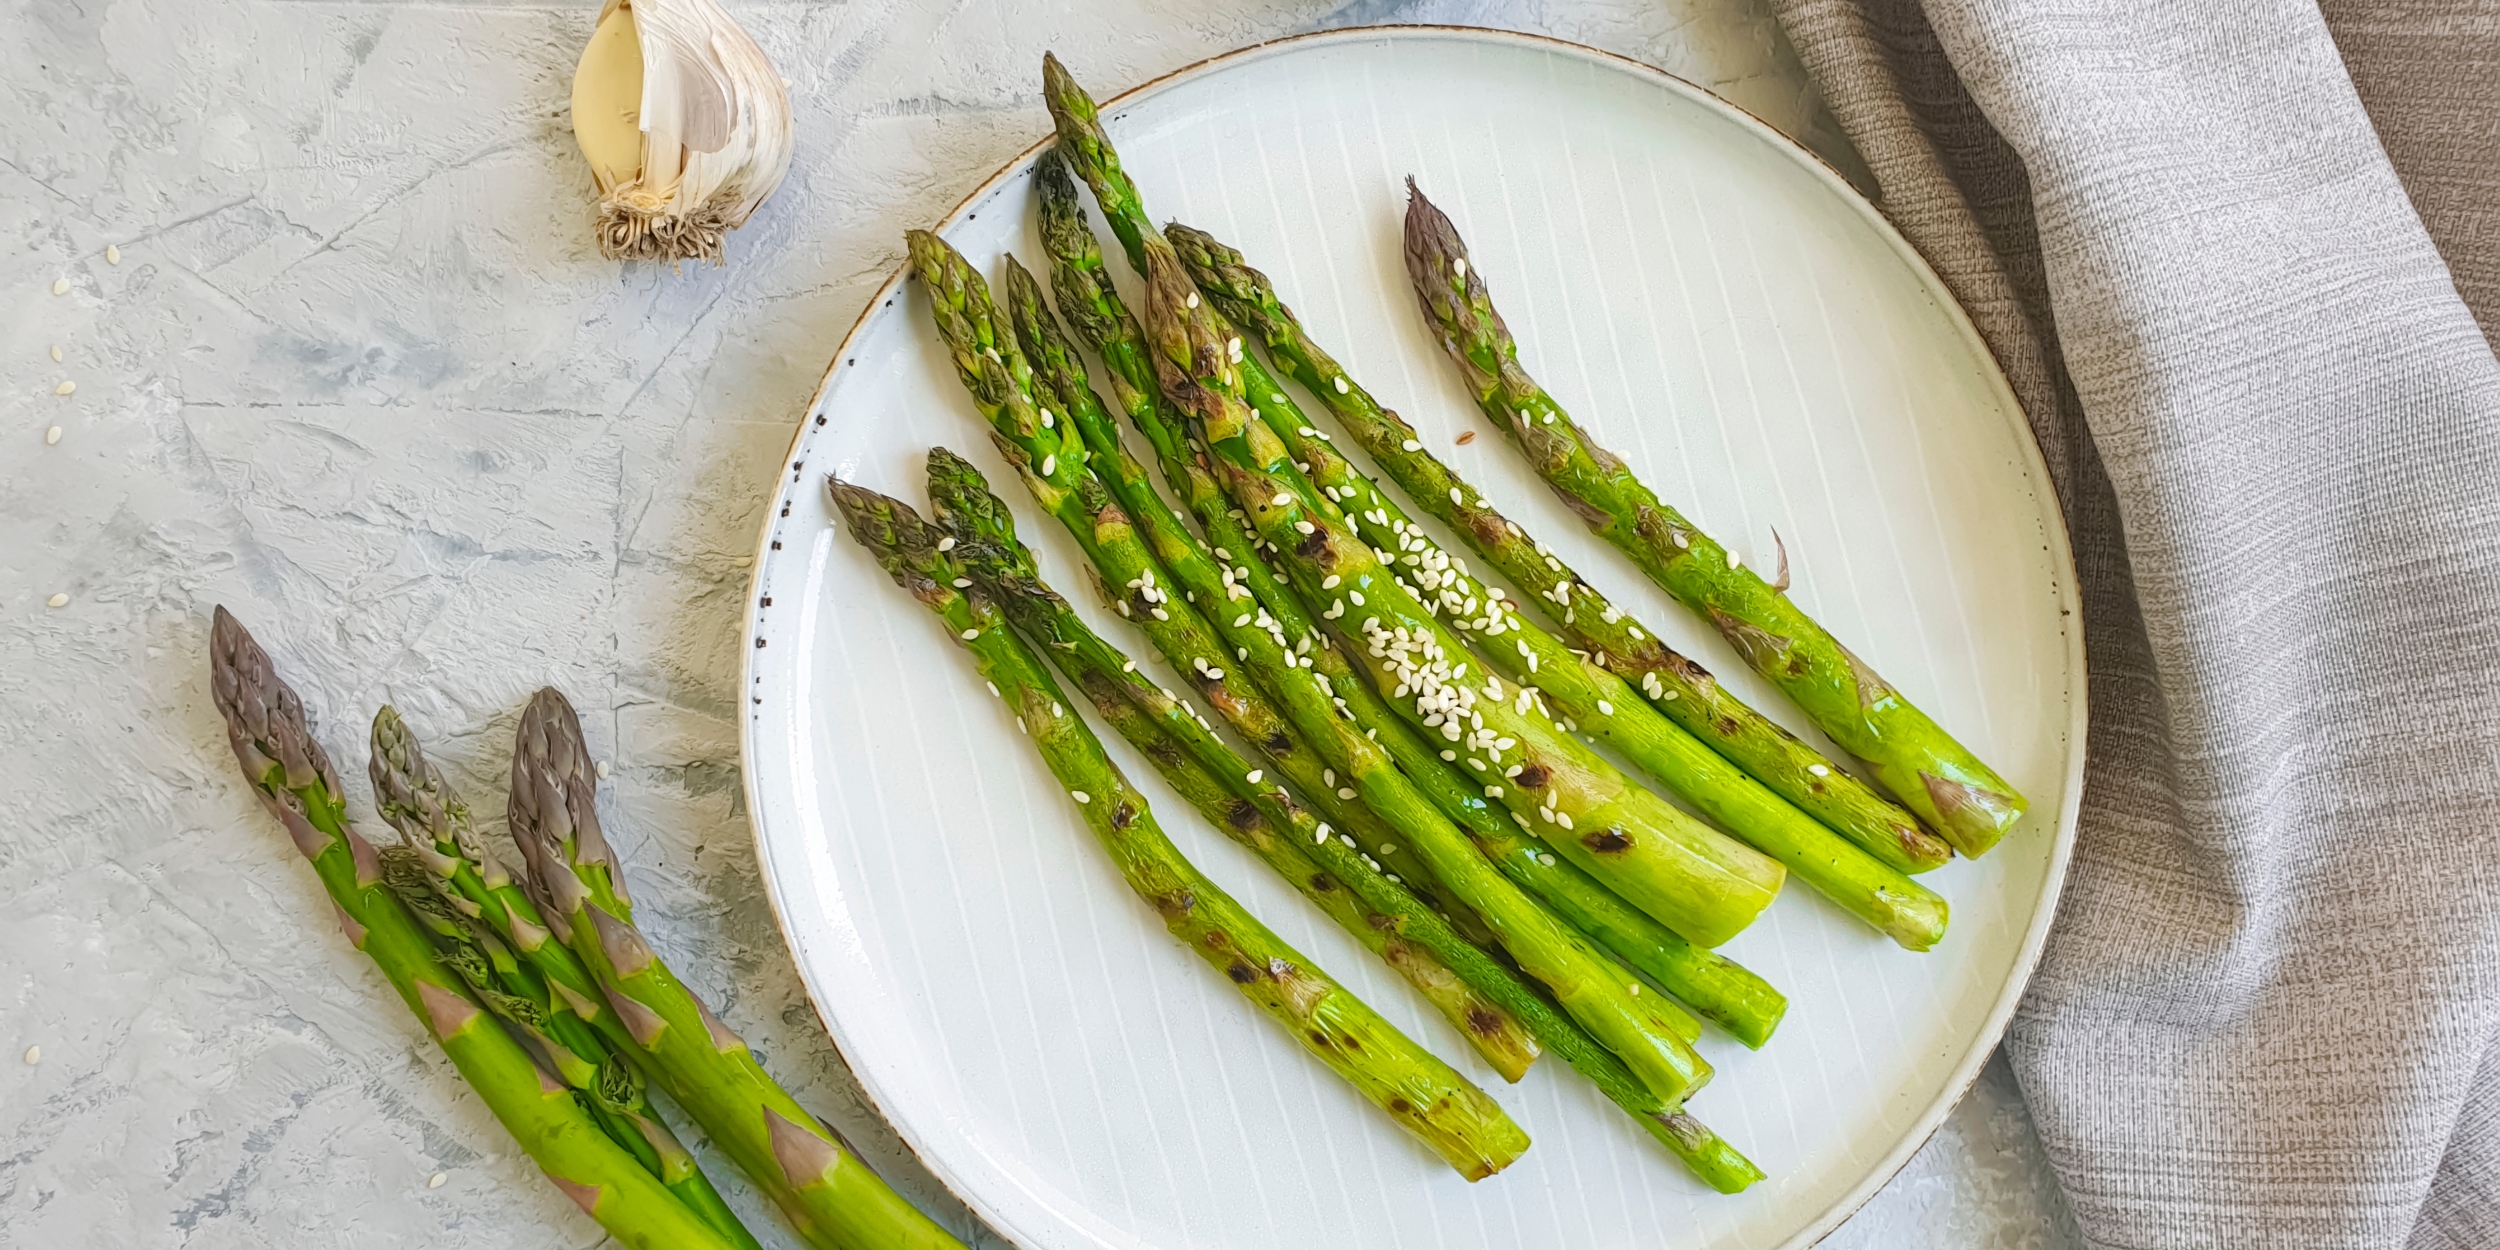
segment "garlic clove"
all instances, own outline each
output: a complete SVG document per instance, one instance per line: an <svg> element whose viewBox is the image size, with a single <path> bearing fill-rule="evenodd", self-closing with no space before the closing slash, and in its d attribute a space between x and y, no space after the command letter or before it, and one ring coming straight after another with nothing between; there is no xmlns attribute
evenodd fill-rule
<svg viewBox="0 0 2500 1250"><path fill-rule="evenodd" d="M640 175L643 157L643 140L639 119L643 85L642 55L632 9L616 3L604 12L578 63L572 89L572 115L576 137L603 198Z"/></svg>
<svg viewBox="0 0 2500 1250"><path fill-rule="evenodd" d="M785 176L791 152L791 111L785 84L756 44L713 0L610 0L577 68L574 86L574 127L602 198L596 236L603 255L621 259L720 260L722 235L744 223Z"/></svg>

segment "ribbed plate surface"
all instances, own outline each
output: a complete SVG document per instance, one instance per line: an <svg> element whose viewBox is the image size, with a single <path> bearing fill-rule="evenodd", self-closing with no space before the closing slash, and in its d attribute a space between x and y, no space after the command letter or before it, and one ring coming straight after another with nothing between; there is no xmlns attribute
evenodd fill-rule
<svg viewBox="0 0 2500 1250"><path fill-rule="evenodd" d="M1165 792L1115 741L1185 851L1290 940L1502 1100L1537 1142L1506 1174L1470 1187L1360 1102L1166 936L1098 854L1016 729L935 623L832 527L820 484L830 470L920 502L922 453L945 443L995 471L1062 589L1084 588L1074 547L1021 497L935 343L917 285L890 285L847 340L796 440L759 551L750 625L746 779L772 898L819 1009L867 1088L933 1170L1020 1245L1195 1248L1764 1247L1810 1243L1862 1202L1935 1127L1984 1062L2037 955L2070 843L2080 761L2084 680L2069 553L2039 455L1993 362L1935 278L1846 185L1765 127L1685 83L1582 48L1491 32L1410 28L1332 33L1241 52L1164 79L1106 107L1112 132L1153 213L1202 225L1245 250L1346 365L1515 518L1769 713L1803 726L1723 645L1579 527L1472 410L1419 320L1398 258L1402 176L1412 173L1461 225L1537 376L1665 496L1758 566L1785 537L1801 603L2028 793L2035 813L1996 852L1924 877L1955 909L1948 941L1924 957L1898 950L1798 885L1726 950L1785 989L1794 1004L1778 1037L1758 1054L1714 1034L1704 1044L1720 1074L1694 1108L1774 1176L1738 1199L1711 1195L1557 1060L1507 1088L1400 982ZM1037 267L1026 155L944 223L946 237L987 267L1009 248ZM1104 633L1146 654L1112 613L1090 611Z"/></svg>

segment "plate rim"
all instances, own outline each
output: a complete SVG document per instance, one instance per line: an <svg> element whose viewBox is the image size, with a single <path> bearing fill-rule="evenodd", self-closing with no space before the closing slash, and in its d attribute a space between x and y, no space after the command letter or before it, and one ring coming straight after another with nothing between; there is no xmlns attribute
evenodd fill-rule
<svg viewBox="0 0 2500 1250"><path fill-rule="evenodd" d="M1976 1045L1917 1119L1855 1185L1776 1249L1809 1250L1827 1238L1897 1177L1965 1099L2002 1041L2037 970L2060 907L2075 845L2088 741L2090 686L2076 567L2062 496L2022 404L1993 349L1945 280L1867 196L1829 161L1741 106L1688 79L1629 56L1544 34L1459 24L1366 24L1311 31L1253 43L1190 62L1099 101L1105 114L1221 68L1310 46L1425 37L1515 45L1576 57L1627 73L1726 117L1800 163L1872 227L1926 286L1952 325L1985 363L1983 382L2013 416L2017 444L2049 504L2045 519L2070 671L2080 678L2070 702L2063 798L2034 913L2004 986L1982 1021ZM751 703L739 712L740 770L750 838L768 905L816 1019L857 1083L868 1106L947 1192L991 1228L1020 1246L1022 1229L930 1154L886 1107L886 1100L858 1062L820 998L815 976L799 957L767 846L752 739L759 719ZM800 448L854 342L911 277L908 257L870 295L835 347L822 377L801 410L769 495L750 562L740 636L739 690L752 689L765 616L759 604L781 519L777 506L812 484L793 469ZM1047 132L986 177L926 228L943 235L1002 186L1025 173L1057 137Z"/></svg>

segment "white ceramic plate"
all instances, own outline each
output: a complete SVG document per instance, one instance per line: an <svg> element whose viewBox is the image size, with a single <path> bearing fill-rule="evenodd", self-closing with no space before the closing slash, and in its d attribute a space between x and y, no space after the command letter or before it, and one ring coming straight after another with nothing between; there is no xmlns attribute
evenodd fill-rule
<svg viewBox="0 0 2500 1250"><path fill-rule="evenodd" d="M1208 227L1266 269L1323 342L1503 508L1773 716L1803 726L1722 644L1578 527L1497 436L1454 444L1477 418L1421 324L1399 260L1401 178L1411 172L1462 227L1536 375L1660 491L1736 550L1767 564L1775 526L1792 554L1798 600L2031 796L2033 813L1994 853L1923 877L1953 903L1949 938L1929 955L1904 953L1798 885L1726 949L1791 996L1786 1024L1759 1054L1714 1034L1704 1045L1719 1074L1693 1107L1772 1175L1743 1197L1712 1195L1558 1060L1507 1087L1396 979L1165 791L1122 743L1112 743L1188 855L1295 944L1505 1103L1536 1145L1503 1175L1469 1186L1364 1104L1172 941L1122 885L951 640L831 524L821 482L830 470L920 503L922 453L941 443L1002 469L928 326L923 293L896 276L847 338L793 445L758 553L748 645L747 787L770 894L819 1012L870 1094L931 1168L992 1225L1024 1247L1774 1247L1819 1239L1895 1172L1968 1086L2004 1027L2046 932L2071 837L2081 762L2084 678L2070 559L2051 486L2012 396L1971 327L1931 272L1842 180L1767 127L1688 84L1606 54L1539 39L1465 29L1397 28L1328 33L1245 50L1183 71L1105 104L1110 129L1152 212ZM977 190L941 231L985 267L1009 248L1039 267L1028 202L1030 151ZM1058 586L1082 588L1074 547L999 474ZM1094 611L1104 633L1148 654L1109 612Z"/></svg>

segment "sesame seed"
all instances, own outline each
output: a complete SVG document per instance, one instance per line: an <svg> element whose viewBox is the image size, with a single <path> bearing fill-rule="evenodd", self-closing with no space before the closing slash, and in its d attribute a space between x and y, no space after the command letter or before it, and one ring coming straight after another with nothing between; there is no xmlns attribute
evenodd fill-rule
<svg viewBox="0 0 2500 1250"><path fill-rule="evenodd" d="M1314 842L1315 845L1324 845L1329 839L1331 832L1330 827L1324 823L1317 825Z"/></svg>
<svg viewBox="0 0 2500 1250"><path fill-rule="evenodd" d="M48 428L45 435L45 441L47 445L53 445L59 442L63 433L62 427L56 425Z"/></svg>
<svg viewBox="0 0 2500 1250"><path fill-rule="evenodd" d="M1550 853L1540 853L1537 857L1544 866L1552 867L1558 863L1556 857Z"/></svg>
<svg viewBox="0 0 2500 1250"><path fill-rule="evenodd" d="M1151 610L1151 614L1157 621L1168 622L1170 618L1166 609L1158 606Z"/></svg>
<svg viewBox="0 0 2500 1250"><path fill-rule="evenodd" d="M1542 420L1542 424L1551 425L1556 423L1556 418L1554 414L1548 413L1543 416Z"/></svg>
<svg viewBox="0 0 2500 1250"><path fill-rule="evenodd" d="M1467 274L1468 263L1464 257L1453 259L1452 265L1453 273L1457 276L1463 278Z"/></svg>
<svg viewBox="0 0 2500 1250"><path fill-rule="evenodd" d="M1270 502L1273 507L1282 508L1290 506L1292 502L1292 496L1288 493L1278 493Z"/></svg>
<svg viewBox="0 0 2500 1250"><path fill-rule="evenodd" d="M1603 700L1598 700L1596 705L1601 714L1611 716L1614 712L1613 706L1609 701Z"/></svg>
<svg viewBox="0 0 2500 1250"><path fill-rule="evenodd" d="M1572 820L1568 813L1556 811L1553 818L1560 827L1568 831L1573 828Z"/></svg>
<svg viewBox="0 0 2500 1250"><path fill-rule="evenodd" d="M1137 670L1133 660L1124 660L1121 671L1125 673L1133 673Z"/></svg>
<svg viewBox="0 0 2500 1250"><path fill-rule="evenodd" d="M65 606L69 600L69 596L65 593L55 593L46 600L47 606L53 608L59 608Z"/></svg>
<svg viewBox="0 0 2500 1250"><path fill-rule="evenodd" d="M427 1184L428 1189L434 1189L442 1187L448 1180L447 1174L442 1172L436 1172L429 1177ZM117 255L110 256L112 263L118 263ZM117 254L117 248L112 250Z"/></svg>
<svg viewBox="0 0 2500 1250"><path fill-rule="evenodd" d="M1640 995L1641 991L1641 986L1636 982L1627 984L1627 991L1630 996L1636 997Z"/></svg>
<svg viewBox="0 0 2500 1250"><path fill-rule="evenodd" d="M1271 402L1279 405L1287 403L1287 397L1280 393L1272 393L1269 397Z"/></svg>
<svg viewBox="0 0 2500 1250"><path fill-rule="evenodd" d="M57 279L52 285L51 290L55 296L66 294L70 288L70 282L66 277Z"/></svg>
<svg viewBox="0 0 2500 1250"><path fill-rule="evenodd" d="M1741 564L1741 557L1735 550L1729 550L1726 554L1727 567L1731 570L1739 568Z"/></svg>
<svg viewBox="0 0 2500 1250"><path fill-rule="evenodd" d="M1448 750L1444 750L1440 752L1440 758L1446 762L1455 762L1457 755L1456 751Z"/></svg>
<svg viewBox="0 0 2500 1250"><path fill-rule="evenodd" d="M1817 777L1824 777L1829 775L1831 771L1827 765L1817 763L1809 766L1808 772Z"/></svg>
<svg viewBox="0 0 2500 1250"><path fill-rule="evenodd" d="M1254 769L1246 774L1245 779L1247 783L1254 785L1259 784L1263 778L1263 770Z"/></svg>
<svg viewBox="0 0 2500 1250"><path fill-rule="evenodd" d="M1071 790L1070 794L1073 799L1081 805L1085 805L1090 804L1091 796L1085 792Z"/></svg>
<svg viewBox="0 0 2500 1250"><path fill-rule="evenodd" d="M1321 585L1322 589L1334 589L1341 583L1340 575L1330 574L1323 578Z"/></svg>
<svg viewBox="0 0 2500 1250"><path fill-rule="evenodd" d="M1340 787L1336 792L1338 798L1346 800L1351 800L1357 797L1357 792L1353 789L1349 787Z"/></svg>
<svg viewBox="0 0 2500 1250"><path fill-rule="evenodd" d="M1334 388L1338 394L1350 394L1350 385L1345 377L1341 375L1334 379Z"/></svg>
<svg viewBox="0 0 2500 1250"><path fill-rule="evenodd" d="M595 762L595 771L598 777L604 779L610 775L610 765L608 761L603 759Z"/></svg>
<svg viewBox="0 0 2500 1250"><path fill-rule="evenodd" d="M1251 621L1251 615L1246 612L1237 616L1232 623L1235 628L1247 626Z"/></svg>
<svg viewBox="0 0 2500 1250"><path fill-rule="evenodd" d="M1673 531L1671 536L1674 543L1679 549L1689 548L1690 544L1687 536L1681 530Z"/></svg>
<svg viewBox="0 0 2500 1250"><path fill-rule="evenodd" d="M1422 450L1422 445L1419 440L1412 439L1408 439L1403 441L1401 445L1403 450L1409 452L1416 452Z"/></svg>
<svg viewBox="0 0 2500 1250"><path fill-rule="evenodd" d="M1488 798L1501 798L1504 792L1503 787L1496 785L1486 785L1483 789L1484 796Z"/></svg>
<svg viewBox="0 0 2500 1250"><path fill-rule="evenodd" d="M1055 475L1056 460L1055 454L1044 456L1040 472L1046 478Z"/></svg>
<svg viewBox="0 0 2500 1250"><path fill-rule="evenodd" d="M108 244L104 254L108 264L117 265L121 262L121 252L117 245Z"/></svg>
<svg viewBox="0 0 2500 1250"><path fill-rule="evenodd" d="M952 580L952 585L957 588L968 588L973 584L970 578L959 577Z"/></svg>
<svg viewBox="0 0 2500 1250"><path fill-rule="evenodd" d="M72 394L76 389L76 382L69 380L63 380L55 386L55 394L64 396Z"/></svg>
<svg viewBox="0 0 2500 1250"><path fill-rule="evenodd" d="M1194 290L1187 294L1185 301L1185 307L1193 309L1197 308L1200 304L1200 297Z"/></svg>
<svg viewBox="0 0 2500 1250"><path fill-rule="evenodd" d="M30 1066L39 1064L42 1056L41 1048L38 1044L27 1048L23 1056L23 1062Z"/></svg>
<svg viewBox="0 0 2500 1250"><path fill-rule="evenodd" d="M960 635L963 640L968 641L976 640L980 635L981 631L977 628L967 628Z"/></svg>
<svg viewBox="0 0 2500 1250"><path fill-rule="evenodd" d="M1306 535L1315 534L1317 526L1308 520L1296 520L1295 527L1298 531Z"/></svg>
<svg viewBox="0 0 2500 1250"><path fill-rule="evenodd" d="M936 546L937 550L942 553L950 551L956 546L956 539L950 536L940 538Z"/></svg>
<svg viewBox="0 0 2500 1250"><path fill-rule="evenodd" d="M55 363L60 362L64 359L63 350L59 345L52 345L49 350L50 357Z"/></svg>
<svg viewBox="0 0 2500 1250"><path fill-rule="evenodd" d="M994 697L998 697L1003 699L1003 695L994 681L984 682Z"/></svg>

